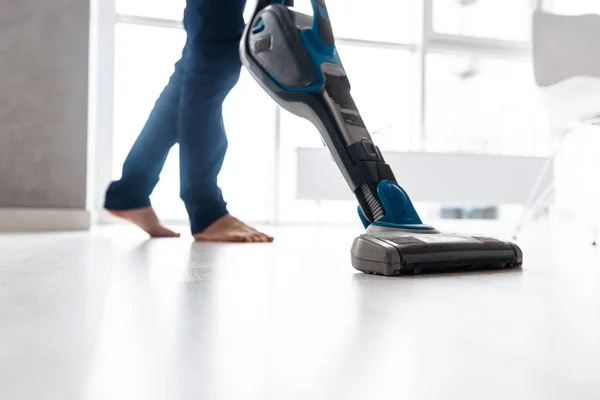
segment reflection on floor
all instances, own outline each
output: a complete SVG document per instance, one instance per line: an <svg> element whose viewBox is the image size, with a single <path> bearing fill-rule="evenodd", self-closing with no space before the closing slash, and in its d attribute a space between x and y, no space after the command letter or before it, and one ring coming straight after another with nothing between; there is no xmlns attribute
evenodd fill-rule
<svg viewBox="0 0 600 400"><path fill-rule="evenodd" d="M362 275L349 265L349 245L358 231L350 228L298 227L277 229L277 242L271 245L228 245L194 244L187 239L148 240L127 227L102 228L90 233L67 233L0 236L0 400L241 399L437 399L600 399L600 255L586 238L561 232L534 232L521 238L526 260L522 271L387 278Z"/></svg>

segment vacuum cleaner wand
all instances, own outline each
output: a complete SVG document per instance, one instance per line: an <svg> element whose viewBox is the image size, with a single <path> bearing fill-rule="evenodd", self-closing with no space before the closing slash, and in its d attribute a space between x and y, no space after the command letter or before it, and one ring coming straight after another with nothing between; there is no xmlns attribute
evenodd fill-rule
<svg viewBox="0 0 600 400"><path fill-rule="evenodd" d="M414 235L427 235L428 240L437 235L437 242L443 241L438 231L422 222L408 195L398 184L390 167L385 161L381 151L373 142L370 134L351 95L351 86L336 48L332 27L324 0L311 0L313 16L292 10L293 0L258 0L253 16L242 37L240 52L242 62L254 78L277 103L288 111L311 121L318 129L324 142L359 204L358 213L367 233L356 239L352 251L354 267L362 271L392 275L404 272L409 264L401 257L395 257L399 246L381 236L393 234L395 238L409 236L421 243L426 243ZM449 263L446 257L439 256L412 268L416 270L433 266L463 264L466 256ZM510 259L502 265L521 265L512 243L503 249L511 254ZM460 243L467 241L473 246L474 238L464 238ZM478 264L471 260L469 265ZM458 243L455 236L452 243Z"/></svg>

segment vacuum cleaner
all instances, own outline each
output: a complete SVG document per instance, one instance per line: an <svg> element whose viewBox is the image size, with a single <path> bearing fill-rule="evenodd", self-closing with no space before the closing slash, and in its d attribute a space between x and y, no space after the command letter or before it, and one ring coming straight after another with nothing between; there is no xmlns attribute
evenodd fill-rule
<svg viewBox="0 0 600 400"><path fill-rule="evenodd" d="M522 264L522 251L516 244L491 238L440 232L432 226L423 223L405 190L398 184L390 167L385 161L380 150L373 142L371 136L351 95L351 86L336 48L332 27L326 5L324 0L311 0L313 16L294 10L293 0L257 0L256 9L241 38L240 53L242 63L264 90L283 108L293 114L308 119L317 127L325 144L358 202L358 213L366 231L354 240L351 250L351 261L354 268L365 273L390 276L447 270L519 268Z"/></svg>

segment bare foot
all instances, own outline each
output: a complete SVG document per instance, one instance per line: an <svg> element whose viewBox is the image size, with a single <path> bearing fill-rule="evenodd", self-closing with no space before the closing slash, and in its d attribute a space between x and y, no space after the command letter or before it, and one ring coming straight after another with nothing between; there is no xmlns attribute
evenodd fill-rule
<svg viewBox="0 0 600 400"><path fill-rule="evenodd" d="M202 232L194 235L195 241L218 242L272 242L274 238L258 231L234 217L230 215L225 215L216 221Z"/></svg>
<svg viewBox="0 0 600 400"><path fill-rule="evenodd" d="M160 222L155 212L152 207L146 207L132 210L106 210L110 213L115 216L126 220L138 226L152 237L155 238L180 237L180 234L173 231L163 226Z"/></svg>

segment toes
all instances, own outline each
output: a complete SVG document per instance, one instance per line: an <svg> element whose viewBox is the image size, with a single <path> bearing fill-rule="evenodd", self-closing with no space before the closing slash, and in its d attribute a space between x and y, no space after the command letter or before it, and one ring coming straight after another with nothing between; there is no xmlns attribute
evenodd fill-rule
<svg viewBox="0 0 600 400"><path fill-rule="evenodd" d="M244 241L248 243L257 243L262 242L264 241L260 234L256 233L247 233L245 234L244 235Z"/></svg>
<svg viewBox="0 0 600 400"><path fill-rule="evenodd" d="M246 235L247 242L259 242L259 238L256 234L252 233Z"/></svg>
<svg viewBox="0 0 600 400"><path fill-rule="evenodd" d="M275 239L273 237L257 230L254 228L247 226L245 227L250 230L253 234L254 236L258 236L259 238L258 242L271 242Z"/></svg>
<svg viewBox="0 0 600 400"><path fill-rule="evenodd" d="M258 232L252 235L253 241L254 242L259 242L264 243L269 242L271 241L269 237L262 233Z"/></svg>
<svg viewBox="0 0 600 400"><path fill-rule="evenodd" d="M263 233L261 233L260 236L261 241L264 242L271 242L272 240L272 238L271 238L267 235Z"/></svg>
<svg viewBox="0 0 600 400"><path fill-rule="evenodd" d="M250 228L251 231L254 237L257 238L255 241L260 242L271 242L275 239L273 237L268 235L253 228Z"/></svg>
<svg viewBox="0 0 600 400"><path fill-rule="evenodd" d="M274 238L264 233L260 232L256 232L258 237L260 238L259 242L272 242Z"/></svg>

